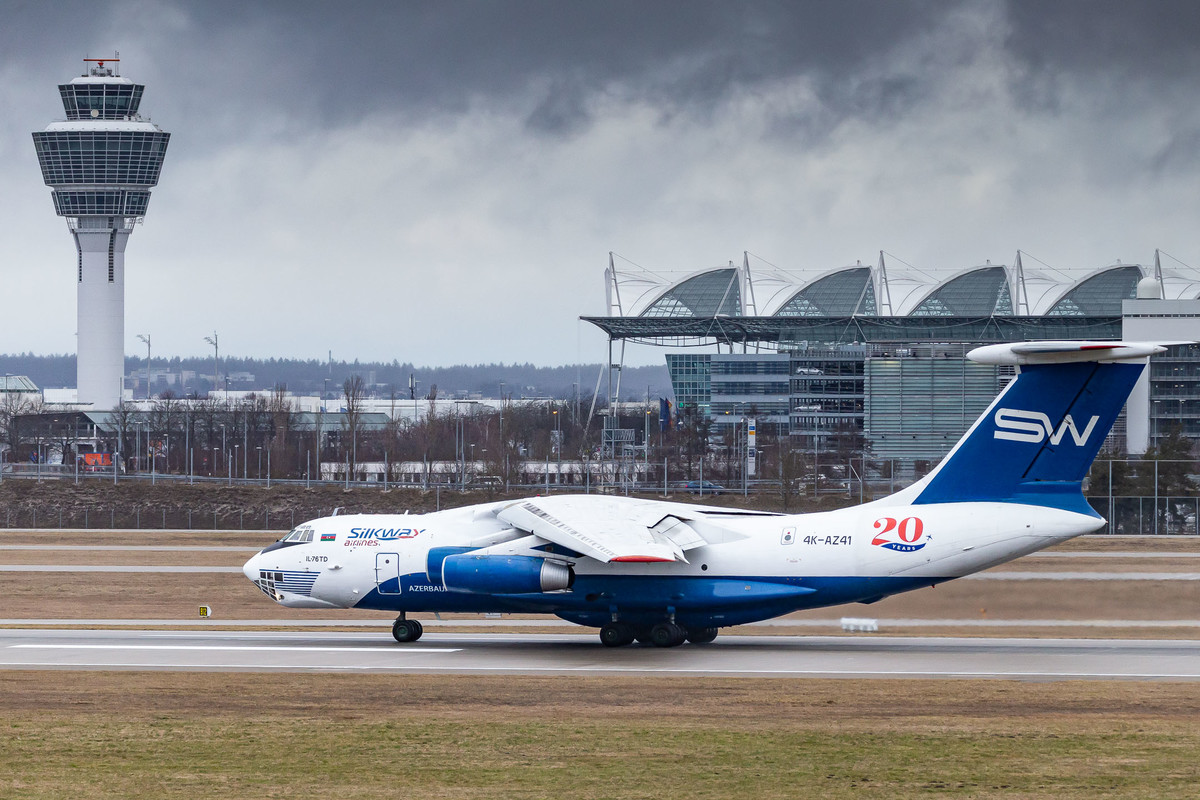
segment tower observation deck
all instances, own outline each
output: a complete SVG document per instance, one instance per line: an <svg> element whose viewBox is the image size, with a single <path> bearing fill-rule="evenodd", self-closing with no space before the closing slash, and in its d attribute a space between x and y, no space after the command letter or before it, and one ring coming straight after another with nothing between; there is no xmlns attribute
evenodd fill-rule
<svg viewBox="0 0 1200 800"><path fill-rule="evenodd" d="M43 131L32 134L44 181L51 188L56 214L65 218L77 248L77 386L79 402L102 410L115 409L120 402L124 369L124 253L130 233L147 211L151 188L157 184L170 135L138 114L144 87L115 73L116 59L84 59L88 66L86 73L58 87L67 119L53 122Z"/></svg>

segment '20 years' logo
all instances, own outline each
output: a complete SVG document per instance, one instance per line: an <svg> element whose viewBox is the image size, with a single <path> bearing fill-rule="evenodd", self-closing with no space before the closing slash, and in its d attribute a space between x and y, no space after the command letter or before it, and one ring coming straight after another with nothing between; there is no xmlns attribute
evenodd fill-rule
<svg viewBox="0 0 1200 800"><path fill-rule="evenodd" d="M887 549L900 552L912 552L922 549L931 540L931 536L925 532L923 521L917 517L909 517L898 520L890 517L885 517L874 521L873 526L876 533L870 544Z"/></svg>

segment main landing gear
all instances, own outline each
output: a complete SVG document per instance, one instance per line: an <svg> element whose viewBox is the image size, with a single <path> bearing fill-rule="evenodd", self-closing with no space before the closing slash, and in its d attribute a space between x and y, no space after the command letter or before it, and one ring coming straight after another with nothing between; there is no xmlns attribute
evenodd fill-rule
<svg viewBox="0 0 1200 800"><path fill-rule="evenodd" d="M398 642L403 643L415 642L423 635L423 627L419 621L413 620L406 620L402 614L394 623L392 629L392 633L394 637Z"/></svg>
<svg viewBox="0 0 1200 800"><path fill-rule="evenodd" d="M607 647L619 647L628 645L636 641L650 643L658 647L673 647L681 645L686 641L696 644L705 644L713 641L718 633L717 627L689 629L672 622L663 622L650 627L641 627L622 622L610 622L600 628L600 640Z"/></svg>

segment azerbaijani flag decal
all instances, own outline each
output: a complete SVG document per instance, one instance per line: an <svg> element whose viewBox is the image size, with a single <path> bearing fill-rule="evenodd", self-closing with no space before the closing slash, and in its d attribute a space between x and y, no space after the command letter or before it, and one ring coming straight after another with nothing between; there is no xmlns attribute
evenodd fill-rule
<svg viewBox="0 0 1200 800"><path fill-rule="evenodd" d="M320 539L321 542L330 541L336 541L336 534L330 533L325 534L321 534Z"/></svg>

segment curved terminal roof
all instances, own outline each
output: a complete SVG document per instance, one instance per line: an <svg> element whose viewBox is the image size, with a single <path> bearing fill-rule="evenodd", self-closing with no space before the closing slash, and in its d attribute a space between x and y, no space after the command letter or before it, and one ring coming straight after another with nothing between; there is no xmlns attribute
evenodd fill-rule
<svg viewBox="0 0 1200 800"><path fill-rule="evenodd" d="M850 267L832 273L811 282L792 295L773 315L782 317L795 316L810 317L833 316L873 315L877 313L876 300L869 267Z"/></svg>
<svg viewBox="0 0 1200 800"><path fill-rule="evenodd" d="M1135 298L1137 284L1144 276L1141 268L1137 266L1117 266L1103 269L1071 286L1043 313L1047 316L1088 316L1121 315L1121 300Z"/></svg>
<svg viewBox="0 0 1200 800"><path fill-rule="evenodd" d="M729 266L693 273L672 282L655 273L652 280L630 276L656 287L642 296L654 298L639 311L633 310L628 316L677 318L737 316L829 318L868 316L989 318L996 317L1120 317L1122 300L1135 298L1138 281L1155 270L1122 263L1093 270L1074 280L1059 270L1023 269L1023 284L1014 266L988 264L938 276L889 267L885 281L879 267L859 265L806 274L780 271L755 276L742 267ZM1164 298L1200 298L1200 272L1191 274L1162 268Z"/></svg>
<svg viewBox="0 0 1200 800"><path fill-rule="evenodd" d="M975 317L999 315L1008 316L1014 314L1006 269L1002 266L986 266L966 271L934 287L907 315L912 316L962 316Z"/></svg>
<svg viewBox="0 0 1200 800"><path fill-rule="evenodd" d="M729 267L703 272L671 286L657 297L640 315L646 317L684 317L741 316L741 300L738 269Z"/></svg>

